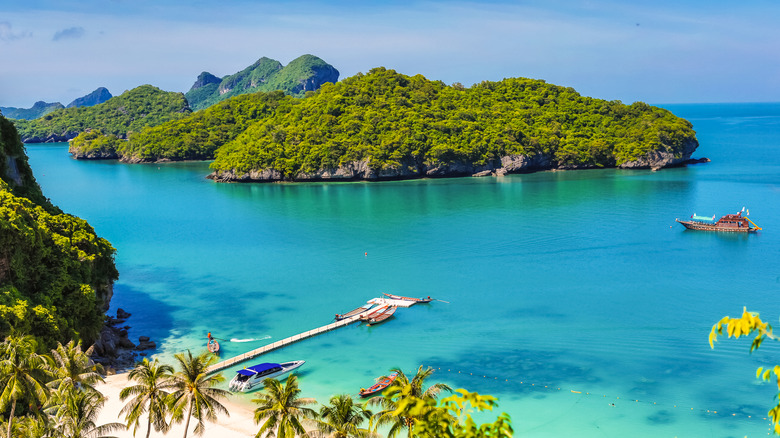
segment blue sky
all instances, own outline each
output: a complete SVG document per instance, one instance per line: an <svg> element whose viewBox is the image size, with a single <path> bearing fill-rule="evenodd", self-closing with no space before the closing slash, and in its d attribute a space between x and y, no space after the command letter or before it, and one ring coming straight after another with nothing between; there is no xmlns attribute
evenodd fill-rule
<svg viewBox="0 0 780 438"><path fill-rule="evenodd" d="M780 101L780 2L775 0L737 1L673 1L633 2L601 0L583 1L450 2L437 0L410 2L375 1L295 2L267 2L240 0L181 1L121 0L82 1L62 0L3 0L0 4L0 106L30 107L36 100L68 102L104 85L115 95L142 84L151 84L168 91L187 91L202 70L221 76L239 71L264 55L284 63L310 52L335 66L344 78L382 65L408 75L421 74L430 79L466 85L509 77L531 77L574 88L582 94L599 98L654 103Z"/></svg>

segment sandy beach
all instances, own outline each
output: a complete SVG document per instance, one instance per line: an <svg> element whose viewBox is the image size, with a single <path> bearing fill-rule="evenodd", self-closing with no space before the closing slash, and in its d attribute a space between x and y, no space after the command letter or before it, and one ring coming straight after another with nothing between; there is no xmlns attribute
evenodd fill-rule
<svg viewBox="0 0 780 438"><path fill-rule="evenodd" d="M241 438L254 437L260 426L254 424L252 407L229 398L220 402L228 409L230 416L220 416L217 423L207 423L203 437L232 438ZM124 417L118 418L119 413L125 404L119 397L119 393L128 383L127 377L128 373L122 373L117 375L107 376L104 384L99 384L95 387L106 397L106 401L101 411L96 424L100 425L112 422L125 422ZM172 437L181 437L184 433L184 422L174 425L165 436ZM121 438L133 438L132 428L125 431L112 432L112 435ZM144 437L146 432L146 425L144 416L135 437ZM193 432L196 424L194 418L190 423L190 430L187 436L195 436ZM152 430L151 436L161 436L161 434Z"/></svg>

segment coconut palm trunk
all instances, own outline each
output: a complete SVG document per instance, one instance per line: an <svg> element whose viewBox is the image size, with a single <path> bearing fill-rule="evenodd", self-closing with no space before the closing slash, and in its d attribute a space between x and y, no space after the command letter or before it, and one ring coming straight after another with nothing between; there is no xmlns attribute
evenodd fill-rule
<svg viewBox="0 0 780 438"><path fill-rule="evenodd" d="M189 405L187 417L185 424L184 433L183 438L187 438L187 435L191 417L192 419L193 407L193 401L191 396L189 399Z"/></svg>
<svg viewBox="0 0 780 438"><path fill-rule="evenodd" d="M11 437L12 425L15 413L16 403L16 398L12 396L11 403L11 409L8 422L7 431L6 437Z"/></svg>

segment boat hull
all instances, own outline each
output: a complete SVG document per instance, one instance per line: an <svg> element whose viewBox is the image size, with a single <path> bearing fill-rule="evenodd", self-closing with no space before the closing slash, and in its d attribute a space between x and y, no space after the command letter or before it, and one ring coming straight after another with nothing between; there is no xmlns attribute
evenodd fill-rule
<svg viewBox="0 0 780 438"><path fill-rule="evenodd" d="M398 307L392 306L386 309L382 312L377 314L372 315L372 316L365 320L369 326L380 323L386 320L392 316Z"/></svg>
<svg viewBox="0 0 780 438"><path fill-rule="evenodd" d="M378 393L380 393L390 385L397 378L397 373L394 372L367 389L362 389L359 393L360 397L366 398Z"/></svg>
<svg viewBox="0 0 780 438"><path fill-rule="evenodd" d="M677 222L681 224L687 229L699 231L730 232L728 233L755 233L758 229L750 227L730 227L720 226L716 224L710 224L694 221L683 221L676 219Z"/></svg>
<svg viewBox="0 0 780 438"><path fill-rule="evenodd" d="M417 298L401 296L396 295L387 293L383 293L383 296L384 295L391 299L396 300L407 301L411 301L417 303L429 303L433 301L433 299L429 297L427 298Z"/></svg>

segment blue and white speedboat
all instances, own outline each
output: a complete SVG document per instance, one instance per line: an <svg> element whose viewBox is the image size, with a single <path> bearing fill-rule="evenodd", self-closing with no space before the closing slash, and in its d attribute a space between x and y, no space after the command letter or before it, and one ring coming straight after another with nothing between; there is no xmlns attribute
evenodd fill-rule
<svg viewBox="0 0 780 438"><path fill-rule="evenodd" d="M236 392L247 392L258 386L262 386L265 379L270 378L275 378L290 372L304 364L306 361L300 360L283 363L263 363L251 366L237 371L236 376L229 382L229 390Z"/></svg>

